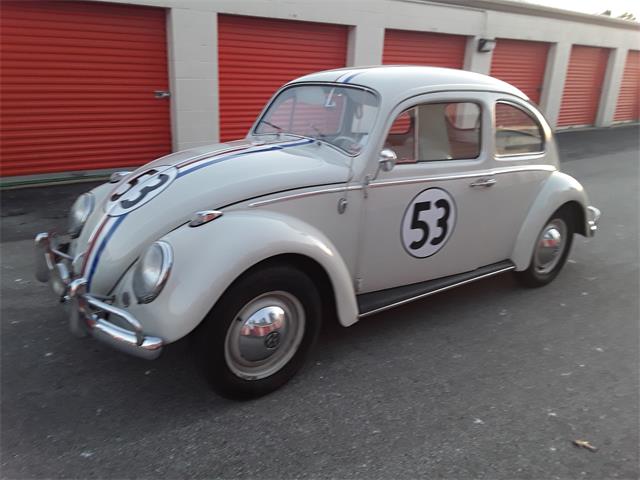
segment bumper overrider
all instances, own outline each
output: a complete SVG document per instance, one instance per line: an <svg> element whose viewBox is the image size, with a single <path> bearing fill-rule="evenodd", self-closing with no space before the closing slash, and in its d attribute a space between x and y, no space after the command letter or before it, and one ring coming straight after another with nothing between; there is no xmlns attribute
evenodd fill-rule
<svg viewBox="0 0 640 480"><path fill-rule="evenodd" d="M65 252L62 246L58 247L57 237L50 233L39 233L35 239L36 261L36 278L42 282L49 282L54 292L70 309L70 330L77 336L89 335L106 344L125 353L146 359L156 359L162 351L163 342L160 338L144 335L140 322L126 310L111 305L108 298L99 298L86 292L87 284L86 278L73 278L73 258ZM128 327L117 325L113 321Z"/></svg>
<svg viewBox="0 0 640 480"><path fill-rule="evenodd" d="M600 219L601 213L599 209L593 206L587 206L587 223L588 229L586 233L586 237L593 237L598 227L597 227L599 219Z"/></svg>

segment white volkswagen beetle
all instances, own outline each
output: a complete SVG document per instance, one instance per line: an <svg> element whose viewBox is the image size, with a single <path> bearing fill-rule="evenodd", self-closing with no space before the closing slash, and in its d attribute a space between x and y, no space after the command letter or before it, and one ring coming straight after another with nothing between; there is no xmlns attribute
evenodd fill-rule
<svg viewBox="0 0 640 480"><path fill-rule="evenodd" d="M463 71L427 67L387 66L324 71L299 78L277 92L243 140L173 153L132 171L114 174L110 182L80 196L71 209L68 234L41 233L36 238L39 280L50 281L56 294L69 305L72 332L90 335L121 350L148 359L157 357L165 345L192 334L198 363L215 390L232 398L258 397L279 387L295 374L315 340L322 321L334 316L346 327L364 317L466 283L512 270L526 286L543 286L555 278L565 262L575 233L592 237L600 212L589 204L582 185L559 170L557 150L550 126L520 90L490 77Z"/></svg>

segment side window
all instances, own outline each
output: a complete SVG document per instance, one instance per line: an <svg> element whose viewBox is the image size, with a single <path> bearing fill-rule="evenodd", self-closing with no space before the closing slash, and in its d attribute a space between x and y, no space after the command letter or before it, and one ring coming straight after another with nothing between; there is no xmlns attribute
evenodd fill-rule
<svg viewBox="0 0 640 480"><path fill-rule="evenodd" d="M523 110L511 104L497 102L495 110L496 136L496 153L499 155L514 155L532 153L536 153L544 151L544 137L542 128L537 121L529 114Z"/></svg>
<svg viewBox="0 0 640 480"><path fill-rule="evenodd" d="M415 139L416 135L415 130L415 121L416 109L412 108L403 112L396 118L389 131L384 147L392 150L397 154L397 163L415 163L416 159Z"/></svg>
<svg viewBox="0 0 640 480"><path fill-rule="evenodd" d="M480 151L481 112L479 105L471 102L453 102L451 103L434 103L420 105L404 112L396 119L389 132L385 146L395 151L398 158L398 163L410 163L418 161L435 161L478 158Z"/></svg>

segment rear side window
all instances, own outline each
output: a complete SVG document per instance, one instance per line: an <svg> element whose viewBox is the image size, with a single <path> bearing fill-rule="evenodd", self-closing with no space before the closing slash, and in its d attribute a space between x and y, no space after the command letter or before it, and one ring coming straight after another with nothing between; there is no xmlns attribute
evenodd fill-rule
<svg viewBox="0 0 640 480"><path fill-rule="evenodd" d="M544 137L542 128L535 118L522 109L511 104L498 102L495 109L496 137L496 153L499 155L517 155L535 153L540 153L544 151Z"/></svg>
<svg viewBox="0 0 640 480"><path fill-rule="evenodd" d="M450 103L430 103L417 106L403 112L397 117L390 129L384 147L394 151L398 158L398 163L408 163L478 158L480 151L480 133L481 113L479 105L469 102L454 102Z"/></svg>

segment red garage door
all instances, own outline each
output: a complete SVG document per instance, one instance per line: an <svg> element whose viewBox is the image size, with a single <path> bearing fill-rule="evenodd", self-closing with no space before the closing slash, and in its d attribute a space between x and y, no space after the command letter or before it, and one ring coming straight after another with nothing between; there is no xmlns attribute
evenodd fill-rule
<svg viewBox="0 0 640 480"><path fill-rule="evenodd" d="M423 32L419 32L399 30L385 30L383 64L406 64L445 67L458 69L463 68L466 42L466 36Z"/></svg>
<svg viewBox="0 0 640 480"><path fill-rule="evenodd" d="M228 15L218 15L220 118L220 139L226 141L244 137L266 102L276 90L286 82L305 74L321 70L344 67L346 60L348 28L344 26L306 22Z"/></svg>
<svg viewBox="0 0 640 480"><path fill-rule="evenodd" d="M598 110L602 87L607 65L609 53L609 49L574 45L571 51L569 65L564 87L558 122L558 126L581 126L594 124Z"/></svg>
<svg viewBox="0 0 640 480"><path fill-rule="evenodd" d="M493 54L490 75L513 85L522 90L534 103L539 104L544 78L549 47L549 43L504 39L498 39Z"/></svg>
<svg viewBox="0 0 640 480"><path fill-rule="evenodd" d="M140 165L171 151L169 101L154 98L154 90L168 90L168 84L164 9L106 4L100 2L2 1L0 5L0 138L1 172L3 176Z"/></svg>
<svg viewBox="0 0 640 480"><path fill-rule="evenodd" d="M631 121L640 119L640 51L635 51L629 50L626 61L616 109L614 117L614 121Z"/></svg>

